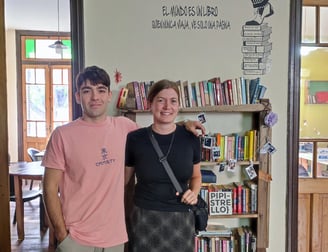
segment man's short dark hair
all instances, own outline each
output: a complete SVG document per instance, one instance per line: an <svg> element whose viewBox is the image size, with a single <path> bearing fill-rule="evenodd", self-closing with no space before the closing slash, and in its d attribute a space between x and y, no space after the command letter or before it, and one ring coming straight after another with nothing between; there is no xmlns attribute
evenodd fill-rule
<svg viewBox="0 0 328 252"><path fill-rule="evenodd" d="M83 84L83 83L89 80L92 85L102 84L109 88L107 89L110 90L110 78L107 72L103 69L97 66L90 66L88 67L87 67L81 72L77 75L76 80L76 87L78 91Z"/></svg>

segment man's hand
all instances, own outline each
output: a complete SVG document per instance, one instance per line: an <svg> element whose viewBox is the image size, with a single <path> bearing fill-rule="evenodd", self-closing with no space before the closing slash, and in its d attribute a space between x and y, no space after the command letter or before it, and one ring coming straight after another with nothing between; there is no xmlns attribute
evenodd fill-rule
<svg viewBox="0 0 328 252"><path fill-rule="evenodd" d="M184 123L184 125L188 131L192 132L195 136L204 135L205 135L205 129L203 125L198 121L185 120ZM199 131L200 129L201 133Z"/></svg>

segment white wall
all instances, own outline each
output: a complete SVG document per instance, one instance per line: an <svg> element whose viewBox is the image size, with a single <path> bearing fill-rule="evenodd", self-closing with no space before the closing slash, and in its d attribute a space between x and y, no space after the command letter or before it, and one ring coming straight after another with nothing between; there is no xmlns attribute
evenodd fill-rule
<svg viewBox="0 0 328 252"><path fill-rule="evenodd" d="M221 1L207 0L203 1L189 0L174 1L168 0L164 1L156 0L149 1L143 0L136 1L130 0L113 1L102 0L84 1L85 17L85 46L86 66L95 64L104 68L110 73L112 80L112 88L114 92L113 102L111 106L111 114L115 114L115 105L117 97L117 90L131 80L156 80L163 79L197 81L220 75L222 80L243 76L241 65L242 56L241 49L241 28L244 23L252 18L253 12L251 1L238 0L232 1L226 0ZM286 179L287 175L286 162L287 112L288 68L289 14L289 1L281 1L273 0L271 1L275 14L265 20L272 29L271 39L273 46L270 57L272 61L271 71L266 74L259 76L268 89L266 97L270 98L274 112L278 114L280 120L273 128L273 137L272 142L278 151L273 154L272 163L271 201L270 216L270 252L285 251L286 219ZM209 19L226 20L230 22L231 29L227 30L161 29L152 29L152 20L167 18L162 16L162 7L171 5L188 6L217 6L219 10L219 17L170 17L171 20L183 19L190 22L194 19L205 20ZM123 79L121 83L116 84L113 77L116 69L122 73ZM250 78L255 76L245 76Z"/></svg>
<svg viewBox="0 0 328 252"><path fill-rule="evenodd" d="M6 54L7 76L7 98L8 120L8 151L10 154L10 161L18 161L18 141L17 122L18 118L17 117L17 82L16 75L17 77L16 70L16 52L15 31L11 29L6 31Z"/></svg>

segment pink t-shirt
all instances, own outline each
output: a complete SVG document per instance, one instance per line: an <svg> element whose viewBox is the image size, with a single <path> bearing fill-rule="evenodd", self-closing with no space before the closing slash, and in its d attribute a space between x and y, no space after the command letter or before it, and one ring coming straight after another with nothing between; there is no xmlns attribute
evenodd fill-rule
<svg viewBox="0 0 328 252"><path fill-rule="evenodd" d="M44 167L59 169L63 171L63 177L60 187L60 198L62 205L63 214L67 228L72 238L81 244L85 245L101 247L109 247L124 243L127 239L124 211L124 160L126 136L131 131L137 129L136 123L124 117L107 117L106 121L100 124L93 124L78 119L68 124L55 129L49 141L42 163Z"/></svg>

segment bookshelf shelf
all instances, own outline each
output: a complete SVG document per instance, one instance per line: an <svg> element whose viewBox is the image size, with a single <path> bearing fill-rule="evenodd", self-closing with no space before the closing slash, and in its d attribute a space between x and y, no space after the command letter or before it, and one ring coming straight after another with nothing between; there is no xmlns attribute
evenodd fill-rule
<svg viewBox="0 0 328 252"><path fill-rule="evenodd" d="M213 166L220 165L221 162L222 162L224 161L213 162L202 161L201 164L200 162L201 167L207 166L209 167ZM252 163L249 161L237 161L236 165L245 166L245 165L249 165ZM259 165L259 161L252 161L253 165Z"/></svg>
<svg viewBox="0 0 328 252"><path fill-rule="evenodd" d="M210 215L210 218L213 219L224 219L241 218L258 218L258 214L256 213L252 213L254 214L241 214L225 215Z"/></svg>
<svg viewBox="0 0 328 252"><path fill-rule="evenodd" d="M267 100L264 100L257 104L233 105L222 105L212 106L198 107L180 108L179 112L182 113L196 113L203 112L222 113L229 113L234 112L238 113L245 112L258 112L266 110L270 110L269 104ZM123 113L150 113L150 111L148 110L122 109L119 110Z"/></svg>

